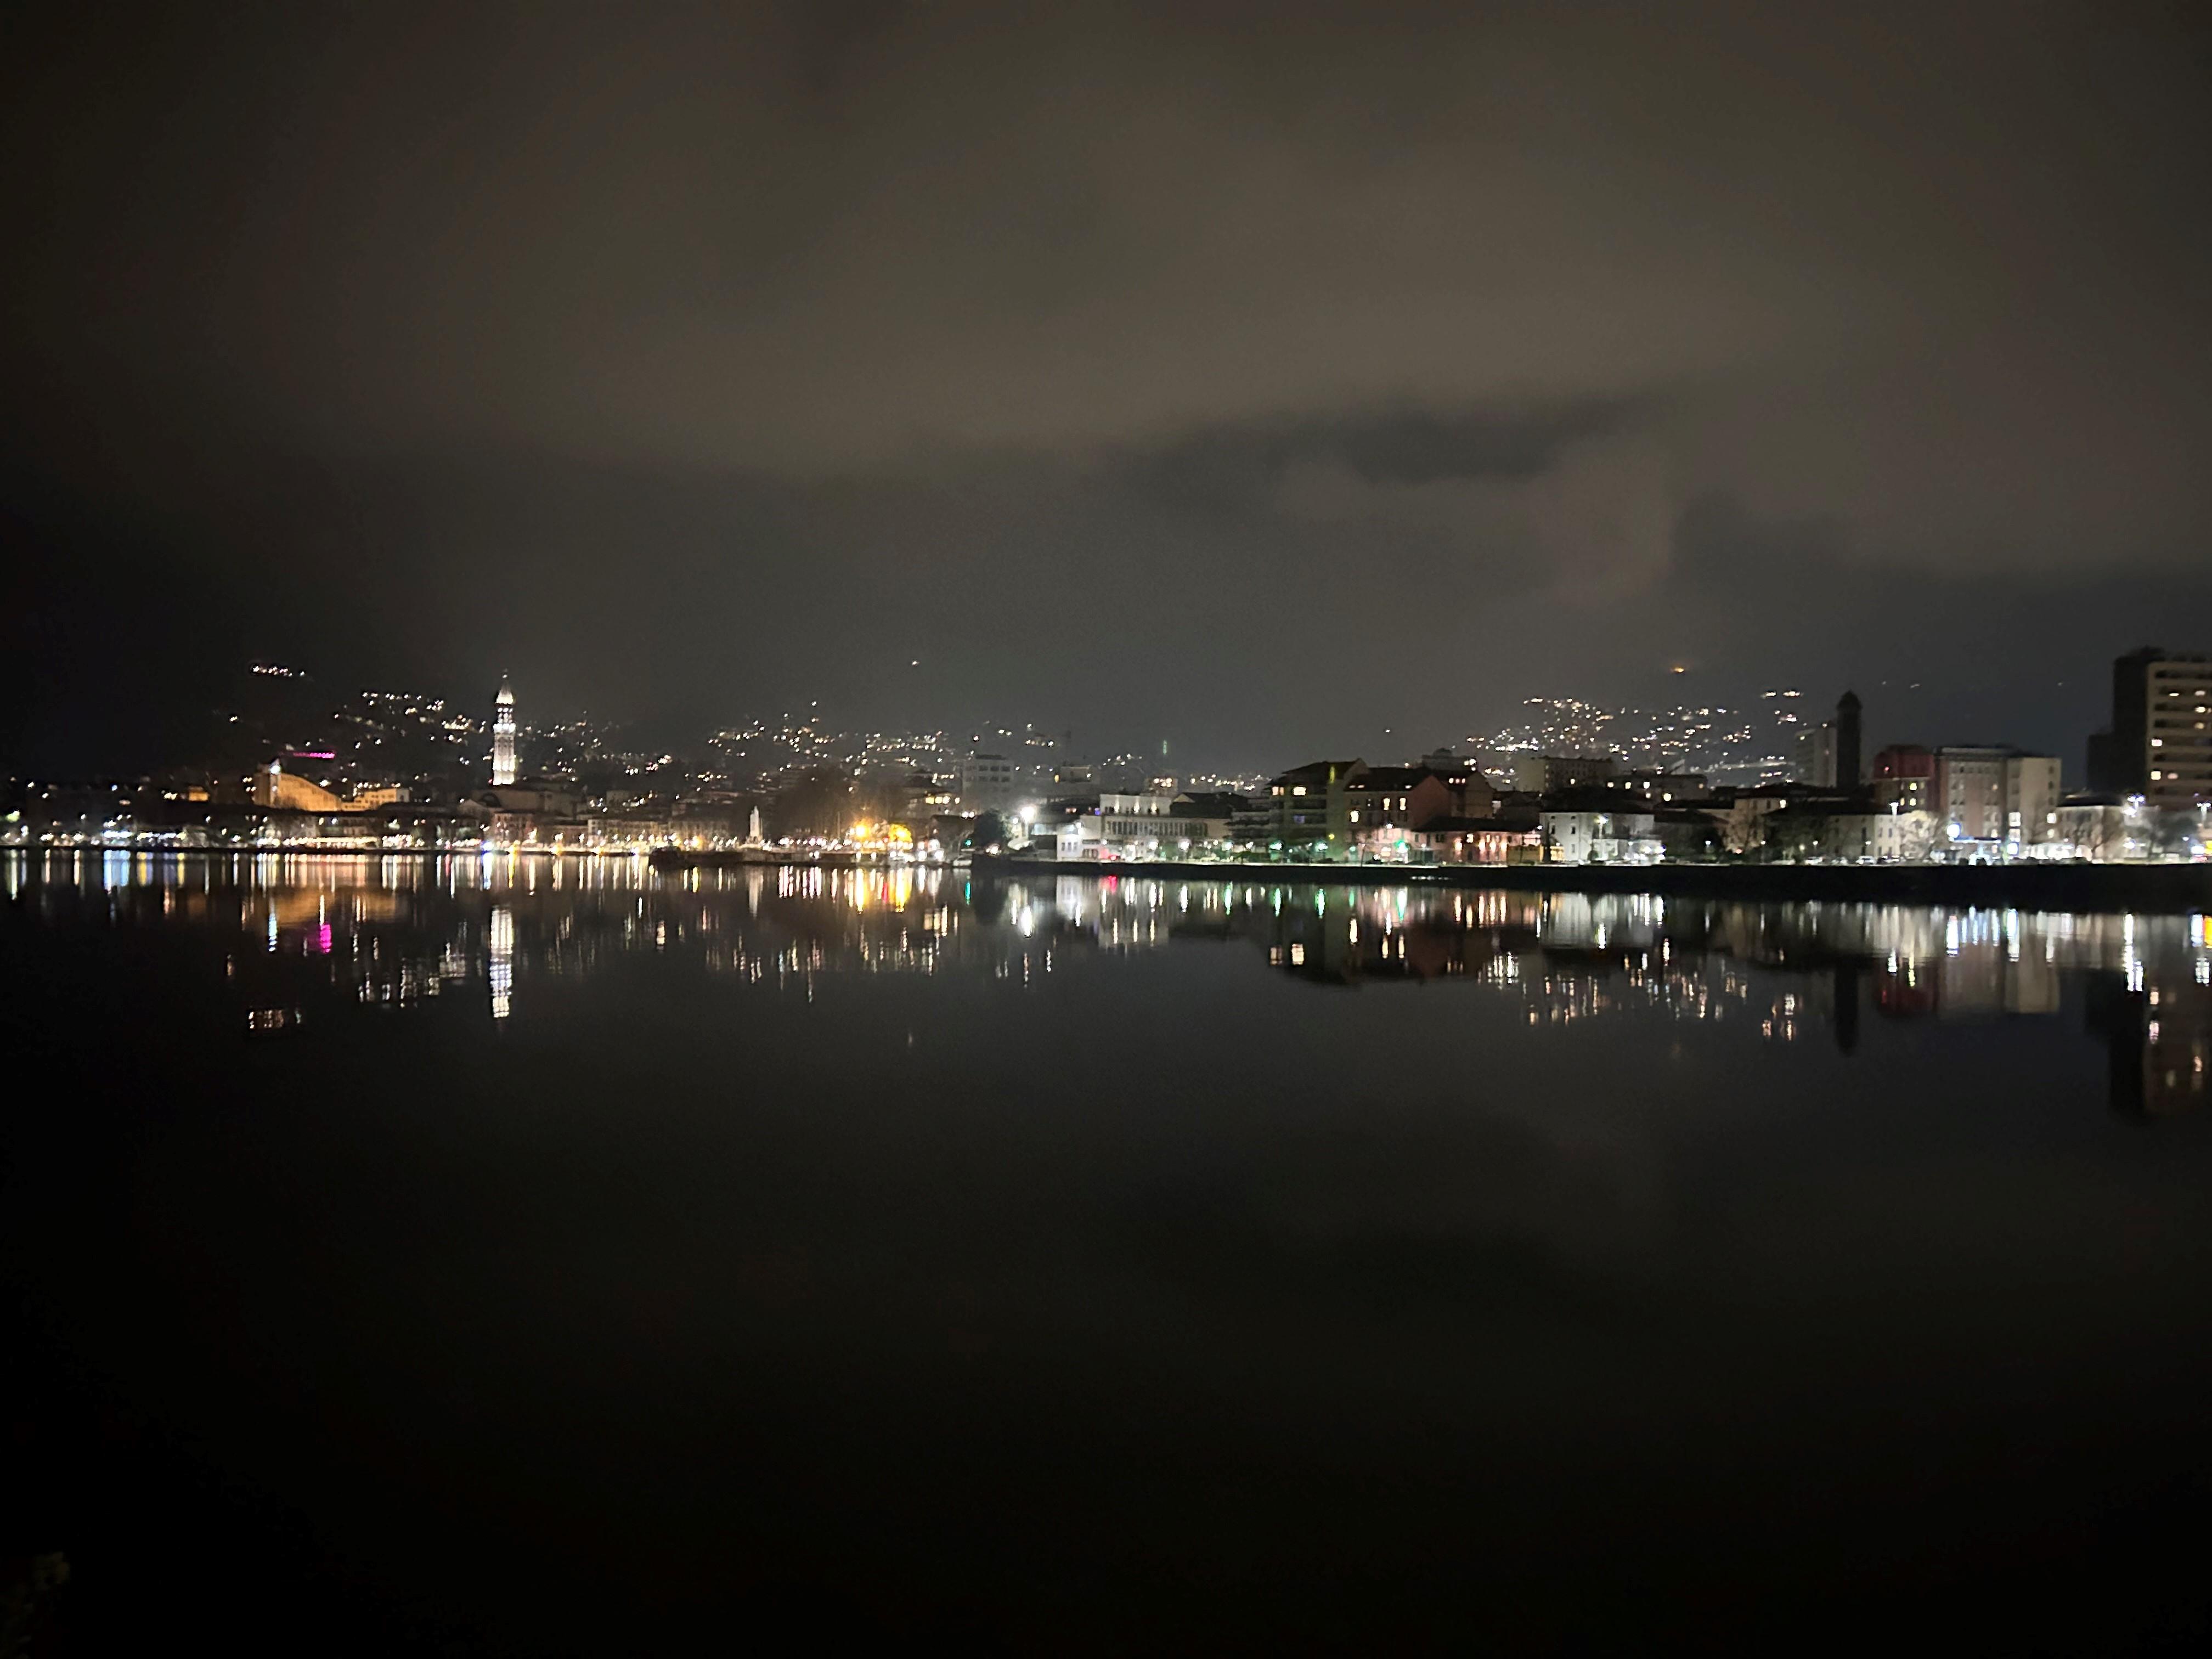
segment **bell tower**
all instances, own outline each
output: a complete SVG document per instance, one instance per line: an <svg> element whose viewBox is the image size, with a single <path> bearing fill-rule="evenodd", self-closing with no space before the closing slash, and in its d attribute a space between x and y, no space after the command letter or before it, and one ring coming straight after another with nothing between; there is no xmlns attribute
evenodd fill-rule
<svg viewBox="0 0 2212 1659"><path fill-rule="evenodd" d="M516 780L516 734L515 697L509 681L504 676L496 696L490 783L495 786L513 785Z"/></svg>

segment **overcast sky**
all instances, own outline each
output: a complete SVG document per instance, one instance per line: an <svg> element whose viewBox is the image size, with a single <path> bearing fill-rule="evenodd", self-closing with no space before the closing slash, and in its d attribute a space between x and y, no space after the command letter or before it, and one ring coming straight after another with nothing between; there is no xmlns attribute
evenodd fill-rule
<svg viewBox="0 0 2212 1659"><path fill-rule="evenodd" d="M1729 697L1774 683L1865 696L1871 737L2062 744L2075 777L2111 655L2147 641L2212 649L2212 15L2200 6L1228 5L366 6L10 6L0 18L2 521L8 543L4 758L40 767L143 765L253 656L298 663L325 680L483 695L507 669L538 714L600 711L673 736L812 699L854 722L964 728L987 715L1076 729L1082 747L1171 739L1193 762L1255 766L1425 744L1504 720L1528 695ZM1881 686L1923 682L1908 716Z"/></svg>

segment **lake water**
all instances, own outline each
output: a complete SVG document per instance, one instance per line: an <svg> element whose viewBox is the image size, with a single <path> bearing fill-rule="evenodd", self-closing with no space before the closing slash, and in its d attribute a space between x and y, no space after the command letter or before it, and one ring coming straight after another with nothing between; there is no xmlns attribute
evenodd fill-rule
<svg viewBox="0 0 2212 1659"><path fill-rule="evenodd" d="M234 1651L673 1652L932 1637L983 1650L1147 1650L1905 1644L2002 1651L2194 1648L2210 1632L2212 1508L2212 935L2204 919L1075 878L972 887L963 874L757 869L663 877L633 861L0 858L8 1422L0 1551L61 1550L75 1572L56 1609L73 1651L146 1650L203 1632Z"/></svg>

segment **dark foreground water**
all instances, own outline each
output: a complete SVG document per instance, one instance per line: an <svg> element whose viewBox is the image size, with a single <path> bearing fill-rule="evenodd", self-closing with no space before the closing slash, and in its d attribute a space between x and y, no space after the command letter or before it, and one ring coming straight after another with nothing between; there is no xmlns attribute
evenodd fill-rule
<svg viewBox="0 0 2212 1659"><path fill-rule="evenodd" d="M962 877L755 871L659 878L635 864L101 859L0 860L4 1458L0 1553L64 1553L74 1576L44 1614L52 1651L695 1653L934 1638L975 1650L1878 1646L1980 1651L2195 1650L2212 1628L2212 939L2205 920L1076 880L969 889Z"/></svg>

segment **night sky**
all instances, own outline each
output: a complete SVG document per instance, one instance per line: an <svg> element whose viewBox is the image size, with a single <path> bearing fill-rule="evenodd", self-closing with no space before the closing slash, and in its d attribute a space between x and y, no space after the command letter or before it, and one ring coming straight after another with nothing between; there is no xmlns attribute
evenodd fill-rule
<svg viewBox="0 0 2212 1659"><path fill-rule="evenodd" d="M2059 744L2074 781L2112 654L2145 641L2212 649L2212 13L2202 7L1090 5L411 6L9 6L0 17L0 517L9 592L0 632L0 765L86 771L170 760L251 658L297 664L337 690L367 684L489 698L503 669L544 718L587 709L677 738L817 698L835 720L904 727L1033 720L1095 749L1170 738L1194 762L1266 768L1339 751L1382 757L1503 722L1527 695L1726 700L1771 684L1866 698L1869 738Z"/></svg>

